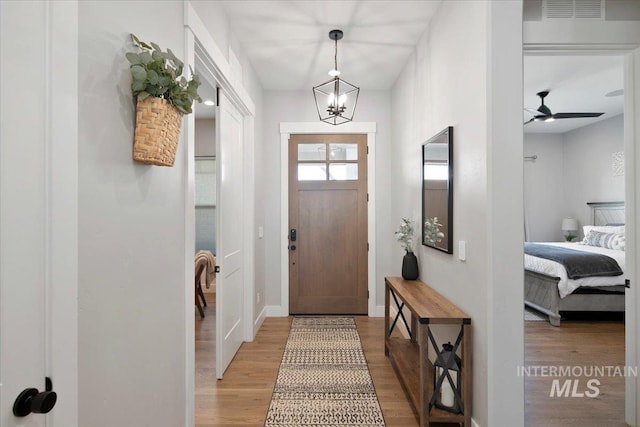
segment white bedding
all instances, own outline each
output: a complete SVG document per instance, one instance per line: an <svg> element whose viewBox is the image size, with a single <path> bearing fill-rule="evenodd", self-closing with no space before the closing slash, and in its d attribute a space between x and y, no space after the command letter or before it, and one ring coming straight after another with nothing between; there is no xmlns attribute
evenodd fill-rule
<svg viewBox="0 0 640 427"><path fill-rule="evenodd" d="M580 287L595 287L621 285L625 283L626 275L614 276L592 277L577 279L569 279L565 268L557 262L525 254L524 261L525 269L554 277L560 277L558 285L560 297L563 298L571 293ZM606 255L616 260L623 272L625 271L625 252L621 251L585 245L579 243L565 242L539 242L542 244L563 247L581 251L597 253Z"/></svg>

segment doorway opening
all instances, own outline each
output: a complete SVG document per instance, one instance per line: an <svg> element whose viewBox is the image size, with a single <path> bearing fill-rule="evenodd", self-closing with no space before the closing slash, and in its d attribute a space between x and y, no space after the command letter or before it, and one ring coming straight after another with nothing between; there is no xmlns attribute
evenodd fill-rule
<svg viewBox="0 0 640 427"><path fill-rule="evenodd" d="M524 65L525 114L524 119L524 179L525 241L553 247L600 253L616 260L624 271L626 254L619 248L603 247L587 238L591 230L614 235L624 234L624 202L627 193L624 174L619 167L623 163L625 143L623 87L624 83L624 58L621 54L557 53L527 55L525 50ZM625 425L625 376L599 375L603 366L625 367L625 275L593 278L574 278L561 266L527 253L525 248L525 367L540 366L565 374L544 377L525 371L525 425L538 425L571 420L591 425ZM560 120L546 122L537 115L541 106L540 91L545 104ZM600 117L574 118L577 113L602 113Z"/></svg>
<svg viewBox="0 0 640 427"><path fill-rule="evenodd" d="M196 103L194 110L195 119L194 134L194 160L195 182L194 200L195 218L195 279L195 302L197 307L194 311L195 335L195 390L205 389L209 380L207 376L197 374L203 372L216 372L216 284L215 275L211 268L215 268L217 251L217 197L216 130L216 107L217 102L215 82L210 81L201 63L196 60L195 73L201 76L202 86L198 89L204 103Z"/></svg>
<svg viewBox="0 0 640 427"><path fill-rule="evenodd" d="M217 93L215 85L204 77L199 91L204 103L195 104L194 151L195 177L195 252L205 251L216 257L217 233L217 186L216 177L217 173L216 154L216 116ZM204 286L203 290L204 294L215 294L215 276L211 283L203 282ZM196 61L196 75L202 67Z"/></svg>
<svg viewBox="0 0 640 427"><path fill-rule="evenodd" d="M200 331L209 348L203 350L202 342L198 342L194 320L201 321L194 305L195 291L194 285L195 269L190 268L196 246L196 204L196 176L195 143L196 125L194 115L186 119L187 153L185 161L187 168L185 208L187 213L185 224L185 242L187 267L185 271L185 299L187 334L185 350L187 425L192 424L198 408L209 407L211 403L206 392L207 386L215 387L217 379L221 379L242 343L251 340L260 324L253 319L255 310L252 298L254 291L254 254L253 207L254 189L253 168L244 166L253 164L254 126L255 106L237 77L232 76L227 62L191 3L185 7L186 60L200 77L215 89L214 106L215 114L213 126L205 124L206 132L215 134L215 164L210 154L199 160L209 181L215 176L215 198L208 197L215 200L215 260L216 266L215 303L207 301L208 306L215 306L215 316L204 316L204 322L215 320ZM198 363L203 357L209 365L202 370ZM202 380L209 381L205 387L196 386ZM210 230L208 241L212 240ZM207 226L212 226L210 218ZM212 204L205 200L204 205Z"/></svg>

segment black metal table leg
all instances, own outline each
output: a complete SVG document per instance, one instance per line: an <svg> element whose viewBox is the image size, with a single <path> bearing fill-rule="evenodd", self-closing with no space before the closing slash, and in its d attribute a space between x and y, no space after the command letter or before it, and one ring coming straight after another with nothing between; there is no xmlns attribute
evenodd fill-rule
<svg viewBox="0 0 640 427"><path fill-rule="evenodd" d="M411 340L413 338L411 328L410 328L402 310L405 304L404 303L400 304L393 290L389 289L390 293L393 298L398 309L398 312L395 317L393 322L389 330L389 336L390 336L399 318L401 318L405 326Z"/></svg>

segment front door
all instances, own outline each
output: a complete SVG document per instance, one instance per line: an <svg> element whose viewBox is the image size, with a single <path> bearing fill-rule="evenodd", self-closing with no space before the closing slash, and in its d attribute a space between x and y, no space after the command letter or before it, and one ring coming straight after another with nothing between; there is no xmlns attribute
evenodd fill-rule
<svg viewBox="0 0 640 427"><path fill-rule="evenodd" d="M290 314L367 314L368 294L367 261L367 135L338 135L334 134L306 135L291 135L289 142L289 257Z"/></svg>
<svg viewBox="0 0 640 427"><path fill-rule="evenodd" d="M222 268L216 279L216 377L221 379L224 373L243 341L243 300L244 296L243 265L243 196L244 192L243 179L243 120L241 115L221 90L218 97L219 106L216 115L216 135L219 169L216 174L218 194L218 204L217 227L218 238L216 246L217 252L217 264Z"/></svg>

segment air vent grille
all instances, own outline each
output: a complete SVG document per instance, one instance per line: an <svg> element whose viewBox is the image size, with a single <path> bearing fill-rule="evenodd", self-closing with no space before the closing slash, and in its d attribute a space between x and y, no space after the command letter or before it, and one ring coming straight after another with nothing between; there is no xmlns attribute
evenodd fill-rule
<svg viewBox="0 0 640 427"><path fill-rule="evenodd" d="M543 0L543 15L545 19L553 20L554 19L575 19L604 20L604 0Z"/></svg>
<svg viewBox="0 0 640 427"><path fill-rule="evenodd" d="M573 0L546 0L545 11L545 17L551 19L566 19L573 18L574 14L574 9Z"/></svg>
<svg viewBox="0 0 640 427"><path fill-rule="evenodd" d="M604 14L603 1L601 0L576 0L575 4L575 8L576 18L597 19L602 19Z"/></svg>

